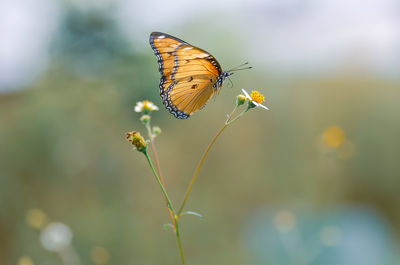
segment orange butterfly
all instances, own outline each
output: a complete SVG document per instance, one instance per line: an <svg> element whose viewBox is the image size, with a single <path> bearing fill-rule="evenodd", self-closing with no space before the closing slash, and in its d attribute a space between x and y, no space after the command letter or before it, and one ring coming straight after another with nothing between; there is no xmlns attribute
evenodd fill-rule
<svg viewBox="0 0 400 265"><path fill-rule="evenodd" d="M221 67L217 60L209 53L201 49L191 45L184 41L167 34L158 32L152 32L150 36L150 44L158 60L159 72L161 73L161 77L159 86L160 90L160 94L163 103L169 112L179 119L186 119L194 112L202 108L213 94L222 86L224 79L233 74L232 71L242 69L234 69L227 71L222 71Z"/></svg>

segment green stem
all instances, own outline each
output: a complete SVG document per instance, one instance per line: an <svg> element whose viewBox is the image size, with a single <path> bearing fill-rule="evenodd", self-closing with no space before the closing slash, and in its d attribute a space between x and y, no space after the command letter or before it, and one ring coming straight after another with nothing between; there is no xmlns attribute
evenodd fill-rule
<svg viewBox="0 0 400 265"><path fill-rule="evenodd" d="M145 126L147 130L150 141L150 143L152 154L154 159L157 172L163 185L165 185L164 179L162 174L159 160L158 153L155 146L153 133L152 132L150 124L150 120Z"/></svg>
<svg viewBox="0 0 400 265"><path fill-rule="evenodd" d="M180 254L181 262L182 260L182 265L185 265L184 257L182 247L179 231L179 228L177 216L175 218L175 232L177 240L179 250Z"/></svg>
<svg viewBox="0 0 400 265"><path fill-rule="evenodd" d="M225 124L229 123L229 122L233 115L236 111L238 107L238 105L236 105L232 112L230 114L225 122Z"/></svg>
<svg viewBox="0 0 400 265"><path fill-rule="evenodd" d="M226 123L227 126L231 124L243 116L250 108L248 106L246 109L233 119L232 120L228 120Z"/></svg>
<svg viewBox="0 0 400 265"><path fill-rule="evenodd" d="M171 200L170 200L168 195L165 189L165 188L160 180L160 179L157 174L155 169L148 155L147 151L143 151L143 153L145 156L150 166L157 181L161 189L165 199L167 203L167 207L171 210L174 216L175 216L174 208L173 208Z"/></svg>
<svg viewBox="0 0 400 265"><path fill-rule="evenodd" d="M221 135L225 128L241 117L247 112L248 108L241 113L233 119L232 118L233 115L236 111L238 107L237 104L231 113L228 117L221 129L220 129L211 141L207 147L200 160L195 170L191 180L185 193L184 198L178 211L177 217L179 218L180 217L183 210L186 202L192 189L192 187L196 179L200 169L203 164L205 159L214 143L216 142L217 138Z"/></svg>
<svg viewBox="0 0 400 265"><path fill-rule="evenodd" d="M182 247L182 245L179 232L178 219L174 209L171 201L156 171L147 153L147 151L142 151L145 156L148 162L157 181L160 186L161 189L167 203L167 206L173 216L173 226L177 240L180 256L182 263L182 265L185 265L184 257Z"/></svg>
<svg viewBox="0 0 400 265"><path fill-rule="evenodd" d="M154 137L151 129L150 122L150 121L146 123L145 126L147 130L150 141L150 144L153 158L155 162L155 166L157 170L158 175L163 186L165 186L165 182L162 173L159 160L158 155L154 141ZM168 209L168 213L170 217L172 225L175 226L175 219L173 214L169 208Z"/></svg>

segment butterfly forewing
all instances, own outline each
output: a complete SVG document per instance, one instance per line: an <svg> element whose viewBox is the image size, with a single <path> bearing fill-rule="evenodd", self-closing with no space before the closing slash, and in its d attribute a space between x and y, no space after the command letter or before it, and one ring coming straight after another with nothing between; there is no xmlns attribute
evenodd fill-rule
<svg viewBox="0 0 400 265"><path fill-rule="evenodd" d="M150 36L150 43L158 60L159 69L161 76L160 85L160 94L165 106L175 117L184 119L189 117L192 113L202 108L213 94L217 91L214 85L217 79L223 71L215 58L207 52L170 35L157 32L153 32Z"/></svg>

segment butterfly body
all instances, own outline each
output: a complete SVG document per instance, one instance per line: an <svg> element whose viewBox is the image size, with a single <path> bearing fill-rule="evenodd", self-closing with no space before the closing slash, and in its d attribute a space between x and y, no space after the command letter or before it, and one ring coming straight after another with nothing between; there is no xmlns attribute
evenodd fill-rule
<svg viewBox="0 0 400 265"><path fill-rule="evenodd" d="M150 44L157 58L161 77L159 85L161 98L163 103L167 110L177 118L184 119L188 118L192 113L202 108L213 94L217 93L226 78L231 75L230 71L223 71L219 63L211 54L184 41L167 34L158 32L153 32L150 36Z"/></svg>
<svg viewBox="0 0 400 265"><path fill-rule="evenodd" d="M213 86L213 88L217 90L218 89L221 87L225 79L231 75L232 75L232 73L225 71L221 73L216 80L216 81Z"/></svg>

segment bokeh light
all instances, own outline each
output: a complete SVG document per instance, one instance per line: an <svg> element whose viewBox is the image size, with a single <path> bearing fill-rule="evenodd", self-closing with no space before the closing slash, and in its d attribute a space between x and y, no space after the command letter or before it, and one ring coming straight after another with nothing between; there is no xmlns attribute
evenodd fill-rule
<svg viewBox="0 0 400 265"><path fill-rule="evenodd" d="M336 148L340 146L343 142L345 139L345 134L343 130L338 126L330 126L324 130L322 137L325 144L330 147Z"/></svg>
<svg viewBox="0 0 400 265"><path fill-rule="evenodd" d="M109 252L106 248L102 247L95 247L91 250L90 255L90 257L92 261L96 264L101 265L108 263L110 256Z"/></svg>
<svg viewBox="0 0 400 265"><path fill-rule="evenodd" d="M40 229L42 228L46 225L48 221L48 217L46 215L42 210L34 208L29 210L26 215L26 221L29 226L36 229Z"/></svg>
<svg viewBox="0 0 400 265"><path fill-rule="evenodd" d="M34 265L34 264L31 258L27 256L23 256L19 258L17 264L18 265Z"/></svg>
<svg viewBox="0 0 400 265"><path fill-rule="evenodd" d="M64 224L62 223L50 223L43 229L41 233L40 238L42 245L46 250L58 252L68 247L70 244L72 240L72 232L70 228Z"/></svg>
<svg viewBox="0 0 400 265"><path fill-rule="evenodd" d="M365 264L370 265L393 265L398 259L397 247L392 243L396 242L395 237L390 231L386 223L374 212L370 210L356 207L343 208L327 211L317 211L302 207L297 207L297 210L292 210L290 215L283 214L288 216L296 215L296 228L284 233L276 229L276 212L266 208L258 209L254 214L249 216L244 226L244 241L253 260L253 264L272 264L289 265L295 261L303 264L318 265L316 264L339 265Z"/></svg>

